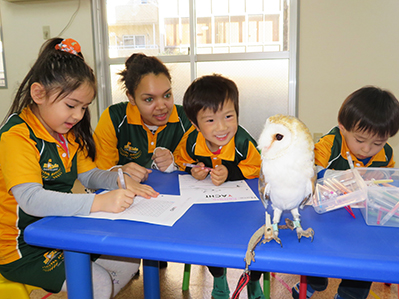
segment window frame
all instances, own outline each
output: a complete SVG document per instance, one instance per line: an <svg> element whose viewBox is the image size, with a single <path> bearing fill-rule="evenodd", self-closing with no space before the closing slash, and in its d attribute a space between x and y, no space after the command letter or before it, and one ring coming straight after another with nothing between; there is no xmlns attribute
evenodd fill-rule
<svg viewBox="0 0 399 299"><path fill-rule="evenodd" d="M196 54L196 23L195 0L189 0L190 49L195 49L187 55L156 56L164 63L180 63L178 62L190 63L190 82L196 78L196 64L199 62L224 61L245 60L260 60L289 59L288 82L288 114L297 116L297 46L298 24L298 0L288 0L290 5L289 22L289 51L263 52L232 53L214 54ZM124 64L127 57L109 58L109 44L107 14L106 0L92 0L92 8L95 57L95 67L98 84L98 111L99 115L109 106L112 104L112 94L110 66L117 64Z"/></svg>

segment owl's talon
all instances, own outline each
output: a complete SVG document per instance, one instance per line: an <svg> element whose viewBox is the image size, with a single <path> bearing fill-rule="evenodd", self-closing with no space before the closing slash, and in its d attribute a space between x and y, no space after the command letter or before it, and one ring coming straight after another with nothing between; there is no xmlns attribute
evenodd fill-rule
<svg viewBox="0 0 399 299"><path fill-rule="evenodd" d="M297 231L298 239L299 243L302 236L303 237L311 238L311 242L313 242L314 234L314 230L311 228L306 229L308 230L299 229L298 227Z"/></svg>
<svg viewBox="0 0 399 299"><path fill-rule="evenodd" d="M262 242L264 244L270 242L271 240L275 240L279 245L280 243L281 248L282 246L283 248L281 240L276 234L273 234L273 236L268 238L264 238Z"/></svg>

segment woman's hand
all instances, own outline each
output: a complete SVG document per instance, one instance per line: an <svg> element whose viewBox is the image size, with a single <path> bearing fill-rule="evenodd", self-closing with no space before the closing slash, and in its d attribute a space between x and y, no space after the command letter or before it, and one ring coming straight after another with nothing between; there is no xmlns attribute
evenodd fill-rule
<svg viewBox="0 0 399 299"><path fill-rule="evenodd" d="M131 178L137 182L143 182L148 179L148 175L153 171L145 168L136 163L132 162L126 164L121 167L123 171L124 172L128 173L131 177Z"/></svg>
<svg viewBox="0 0 399 299"><path fill-rule="evenodd" d="M154 151L152 158L158 169L163 172L174 162L173 155L170 150L169 150L165 148L156 148Z"/></svg>

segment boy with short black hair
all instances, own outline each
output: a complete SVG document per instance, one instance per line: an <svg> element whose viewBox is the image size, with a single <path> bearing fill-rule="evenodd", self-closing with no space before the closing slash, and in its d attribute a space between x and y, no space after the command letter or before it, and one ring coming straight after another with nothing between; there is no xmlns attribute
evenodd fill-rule
<svg viewBox="0 0 399 299"><path fill-rule="evenodd" d="M256 142L247 131L238 125L238 90L236 84L231 80L215 74L201 77L193 81L185 93L183 100L183 109L194 126L186 132L174 153L176 163L180 169L189 172L195 179L204 180L209 174L212 181L215 185L220 185L226 181L259 178L261 159ZM226 278L226 268L208 267L214 279L212 298L217 299L229 299L229 289ZM252 271L250 281L247 286L248 298L253 299L265 299L259 283L261 272ZM188 163L193 167L185 167Z"/></svg>
<svg viewBox="0 0 399 299"><path fill-rule="evenodd" d="M372 86L365 86L350 94L343 103L338 113L338 125L320 139L315 145L315 161L319 178L331 175L327 173L339 170L346 170L350 168L347 158L346 152L350 152L355 167L394 167L393 149L387 142L389 137L393 137L399 131L399 102L391 92ZM367 298L372 282L360 281L343 279L334 298L338 299ZM326 289L328 284L328 278L322 277L313 277L307 276L307 298L311 297L315 291L322 291ZM293 298L299 298L299 282L292 290Z"/></svg>
<svg viewBox="0 0 399 299"><path fill-rule="evenodd" d="M183 107L193 126L183 137L175 152L175 162L181 169L191 173L196 179L203 180L209 174L214 184L219 185L226 181L257 178L259 174L261 161L259 152L256 147L257 143L245 129L238 125L238 90L236 84L231 80L215 74L201 77L193 81L185 93L183 101ZM185 167L185 164L192 164L195 163L199 167Z"/></svg>

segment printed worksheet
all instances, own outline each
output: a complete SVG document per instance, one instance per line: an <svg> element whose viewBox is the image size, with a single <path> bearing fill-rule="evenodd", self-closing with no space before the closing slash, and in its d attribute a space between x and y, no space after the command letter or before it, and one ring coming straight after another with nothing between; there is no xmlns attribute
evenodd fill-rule
<svg viewBox="0 0 399 299"><path fill-rule="evenodd" d="M147 199L140 196L136 196L132 205L124 211L120 213L116 213L100 212L90 213L90 215L84 217L110 219L118 219L131 220L169 226L171 226L192 206L193 202L190 198L186 197L177 196L160 194L157 198L153 198Z"/></svg>
<svg viewBox="0 0 399 299"><path fill-rule="evenodd" d="M252 190L244 180L224 182L221 186L215 186L212 182L209 176L203 180L198 180L189 175L179 175L180 193L181 197L190 198L196 203L220 203L227 202L250 201L258 200L258 199Z"/></svg>

